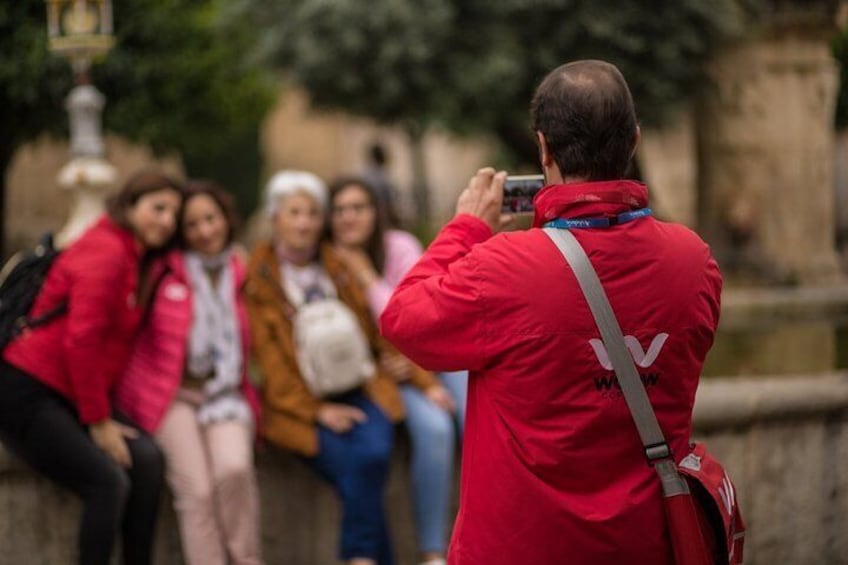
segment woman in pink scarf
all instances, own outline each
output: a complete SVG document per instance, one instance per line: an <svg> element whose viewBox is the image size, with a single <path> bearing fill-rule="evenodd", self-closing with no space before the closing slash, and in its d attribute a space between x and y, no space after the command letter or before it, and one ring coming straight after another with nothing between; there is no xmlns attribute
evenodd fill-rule
<svg viewBox="0 0 848 565"><path fill-rule="evenodd" d="M165 456L167 481L173 493L179 521L184 556L188 565L258 565L262 563L259 529L259 501L253 463L253 441L259 404L246 372L249 347L247 315L241 291L245 278L245 264L232 245L237 219L230 197L223 189L208 181L189 182L180 224L184 250L174 252L166 258L150 315L138 338L132 358L115 396L118 406L155 437Z"/></svg>

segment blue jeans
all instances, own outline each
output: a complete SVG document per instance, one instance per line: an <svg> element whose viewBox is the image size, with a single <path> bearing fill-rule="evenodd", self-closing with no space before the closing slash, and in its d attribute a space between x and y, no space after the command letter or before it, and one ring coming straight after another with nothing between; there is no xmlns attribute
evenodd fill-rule
<svg viewBox="0 0 848 565"><path fill-rule="evenodd" d="M444 553L447 521L452 491L452 484L456 447L456 434L452 415L430 402L420 390L410 385L403 385L401 389L407 413L406 423L412 441L412 455L411 472L414 513L421 552L433 552ZM443 383L453 396L457 406L457 416L461 429L463 425L467 392L467 371L439 374Z"/></svg>
<svg viewBox="0 0 848 565"><path fill-rule="evenodd" d="M379 565L391 565L393 560L390 540L386 522L383 495L388 475L393 444L393 425L377 407L361 393L356 392L334 400L357 407L367 414L367 422L357 425L347 433L339 434L319 425L319 452L317 456L306 459L310 466L333 486L343 502L340 559L367 558L376 560Z"/></svg>

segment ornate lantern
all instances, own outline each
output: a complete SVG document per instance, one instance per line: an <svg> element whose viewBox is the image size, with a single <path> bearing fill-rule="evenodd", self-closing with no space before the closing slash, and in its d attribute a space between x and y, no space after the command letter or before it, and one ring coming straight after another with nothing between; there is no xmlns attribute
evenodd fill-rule
<svg viewBox="0 0 848 565"><path fill-rule="evenodd" d="M93 62L107 53L114 44L111 0L46 0L49 37L49 50L68 59L72 66L77 84L66 99L66 106L69 115L71 160L62 167L57 178L60 187L71 192L73 201L69 220L56 236L57 245L63 247L73 241L102 213L105 196L114 186L117 174L115 168L106 160L101 125L101 117L106 98L90 83L88 72Z"/></svg>
<svg viewBox="0 0 848 565"><path fill-rule="evenodd" d="M68 58L78 78L84 78L93 60L104 55L114 44L111 0L46 0L47 8L49 39L49 49L53 52Z"/></svg>

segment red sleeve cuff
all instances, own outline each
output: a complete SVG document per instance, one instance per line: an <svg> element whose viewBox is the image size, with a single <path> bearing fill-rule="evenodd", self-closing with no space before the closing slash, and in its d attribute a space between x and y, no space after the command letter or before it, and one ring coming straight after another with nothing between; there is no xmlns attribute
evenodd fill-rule
<svg viewBox="0 0 848 565"><path fill-rule="evenodd" d="M471 244L480 243L489 239L495 234L486 222L479 218L470 214L459 214L452 219L446 226L446 228L454 228L462 230L466 233Z"/></svg>
<svg viewBox="0 0 848 565"><path fill-rule="evenodd" d="M105 420L111 417L111 410L107 400L104 396L102 399L90 398L83 402L78 401L77 406L80 421L84 424L88 424Z"/></svg>

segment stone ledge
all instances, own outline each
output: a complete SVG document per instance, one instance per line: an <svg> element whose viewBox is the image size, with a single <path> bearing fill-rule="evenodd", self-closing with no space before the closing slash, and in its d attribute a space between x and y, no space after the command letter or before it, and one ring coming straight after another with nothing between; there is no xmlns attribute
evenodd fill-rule
<svg viewBox="0 0 848 565"><path fill-rule="evenodd" d="M298 457L286 452L264 447L256 451L256 471L260 492L262 523L262 543L267 564L325 565L338 562L336 558L341 510L336 494ZM21 463L14 462L6 472L0 472L0 564L50 565L76 562L75 554L79 500L70 493L31 471ZM398 565L415 565L418 561L409 476L409 444L405 434L399 434L391 464L391 470L385 494L386 509ZM158 565L183 565L177 521L170 495L166 492L163 496L158 523L154 562ZM456 511L457 498L455 493L452 511Z"/></svg>
<svg viewBox="0 0 848 565"><path fill-rule="evenodd" d="M780 377L714 378L702 380L697 394L694 415L694 426L697 431L717 430L745 426L762 421L802 417L845 410L848 406L848 371L817 375L804 375Z"/></svg>
<svg viewBox="0 0 848 565"><path fill-rule="evenodd" d="M733 288L725 289L722 294L721 324L722 328L760 326L780 321L803 319L831 320L848 318L848 285L831 285L825 286L759 288Z"/></svg>
<svg viewBox="0 0 848 565"><path fill-rule="evenodd" d="M703 378L697 393L694 415L694 424L696 431L711 431L751 425L755 422L808 416L848 409L848 371L816 375L805 375L778 377ZM0 474L17 471L26 471L26 467L9 454L0 443Z"/></svg>

